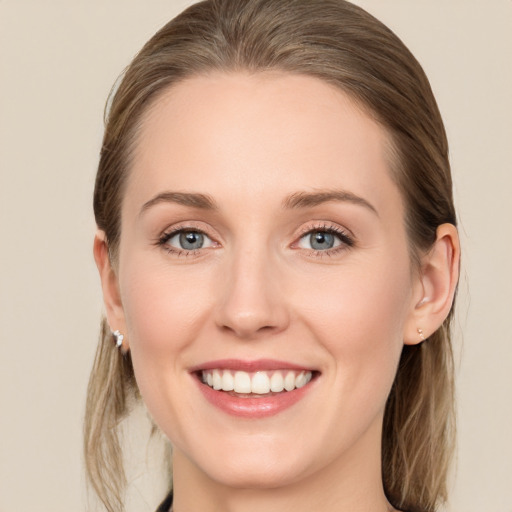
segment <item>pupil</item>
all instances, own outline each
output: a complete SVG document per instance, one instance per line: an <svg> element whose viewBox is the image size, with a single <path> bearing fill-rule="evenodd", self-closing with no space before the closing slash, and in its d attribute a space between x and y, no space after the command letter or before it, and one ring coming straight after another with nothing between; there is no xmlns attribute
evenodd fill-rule
<svg viewBox="0 0 512 512"><path fill-rule="evenodd" d="M316 250L329 249L334 246L334 237L332 234L324 232L317 232L312 234L310 239L311 247Z"/></svg>
<svg viewBox="0 0 512 512"><path fill-rule="evenodd" d="M203 244L203 235L197 232L186 232L180 234L180 244L184 249L188 250L192 250L201 248Z"/></svg>

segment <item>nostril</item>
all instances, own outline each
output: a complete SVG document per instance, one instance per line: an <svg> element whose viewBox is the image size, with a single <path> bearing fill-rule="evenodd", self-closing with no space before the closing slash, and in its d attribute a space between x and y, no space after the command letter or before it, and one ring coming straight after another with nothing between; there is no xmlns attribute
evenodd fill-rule
<svg viewBox="0 0 512 512"><path fill-rule="evenodd" d="M220 293L215 313L215 320L217 325L223 332L233 334L241 338L250 339L254 337L282 331L288 324L288 315L286 298L281 293L276 281L269 278L267 267L261 268L261 264L253 261L252 265L247 264L243 269L239 268L231 269L233 278L225 280L224 291Z"/></svg>
<svg viewBox="0 0 512 512"><path fill-rule="evenodd" d="M259 336L271 334L280 330L277 325L261 325L260 323L242 322L238 322L237 324L233 324L229 325L225 324L220 326L220 329L224 332L228 334L232 334L240 338L252 339Z"/></svg>

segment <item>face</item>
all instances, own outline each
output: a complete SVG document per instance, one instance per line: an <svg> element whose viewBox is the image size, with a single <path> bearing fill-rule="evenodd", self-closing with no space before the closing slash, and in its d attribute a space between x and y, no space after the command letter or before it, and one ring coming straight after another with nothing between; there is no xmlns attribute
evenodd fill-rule
<svg viewBox="0 0 512 512"><path fill-rule="evenodd" d="M122 228L117 275L120 301L118 325L125 331L140 391L152 417L173 443L176 457L210 479L232 486L279 486L333 470L342 471L356 460L380 461L380 439L384 405L395 375L408 319L414 306L416 285L409 258L401 197L389 173L387 133L340 91L315 78L280 74L233 74L195 77L168 90L144 116L122 207Z"/></svg>

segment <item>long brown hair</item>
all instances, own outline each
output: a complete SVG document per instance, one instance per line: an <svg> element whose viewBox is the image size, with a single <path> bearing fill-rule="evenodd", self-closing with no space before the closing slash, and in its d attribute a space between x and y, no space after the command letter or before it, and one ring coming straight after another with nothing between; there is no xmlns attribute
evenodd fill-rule
<svg viewBox="0 0 512 512"><path fill-rule="evenodd" d="M437 226L446 223L456 224L446 136L441 117L427 78L418 62L394 33L362 9L344 0L208 0L193 5L165 26L149 40L127 69L112 99L107 118L94 195L94 211L98 227L105 232L112 261L115 266L121 229L120 210L126 178L142 115L161 93L181 80L212 71L257 71L276 70L316 77L340 88L378 121L392 137L391 172L405 203L405 219L413 262L435 242ZM454 440L453 368L450 334L451 313L442 326L424 344L404 347L395 381L386 406L383 430L382 474L385 491L390 502L397 508L418 512L432 512L446 497L446 478ZM85 455L88 477L109 512L123 511L122 493L125 483L117 426L130 410L129 404L138 394L129 354L123 356L113 348L109 330L104 320L88 391L85 422Z"/></svg>

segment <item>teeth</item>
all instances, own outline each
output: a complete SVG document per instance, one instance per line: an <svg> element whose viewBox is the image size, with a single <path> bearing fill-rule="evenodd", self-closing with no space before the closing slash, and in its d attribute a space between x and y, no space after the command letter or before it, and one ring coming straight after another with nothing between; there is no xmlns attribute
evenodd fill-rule
<svg viewBox="0 0 512 512"><path fill-rule="evenodd" d="M234 378L234 391L238 393L251 393L251 378L249 374L241 371L236 371Z"/></svg>
<svg viewBox="0 0 512 512"><path fill-rule="evenodd" d="M265 394L270 392L270 380L268 376L265 372L258 372L252 377L251 384L251 389L252 393L261 394Z"/></svg>
<svg viewBox="0 0 512 512"><path fill-rule="evenodd" d="M222 390L225 391L230 391L234 390L234 379L232 375L228 370L224 370L222 378Z"/></svg>
<svg viewBox="0 0 512 512"><path fill-rule="evenodd" d="M297 377L295 381L295 384L297 388L300 388L304 386L308 382L305 372L301 372Z"/></svg>
<svg viewBox="0 0 512 512"><path fill-rule="evenodd" d="M242 394L250 394L250 393L262 395L271 392L291 391L305 386L312 378L312 371L275 371L271 372L259 371L251 374L243 371L237 371L233 373L229 370L212 369L214 370L206 370L202 372L202 378L203 382L215 390L232 391Z"/></svg>
<svg viewBox="0 0 512 512"><path fill-rule="evenodd" d="M214 390L218 390L222 389L222 377L219 371L220 370L214 370L213 373L213 379L212 377L213 384L213 388Z"/></svg>
<svg viewBox="0 0 512 512"><path fill-rule="evenodd" d="M290 371L289 371L284 379L284 389L286 389L286 391L290 391L294 389L295 387L295 373Z"/></svg>
<svg viewBox="0 0 512 512"><path fill-rule="evenodd" d="M270 388L272 392L279 392L283 391L284 387L284 380L281 372L274 372L274 373L270 379Z"/></svg>

